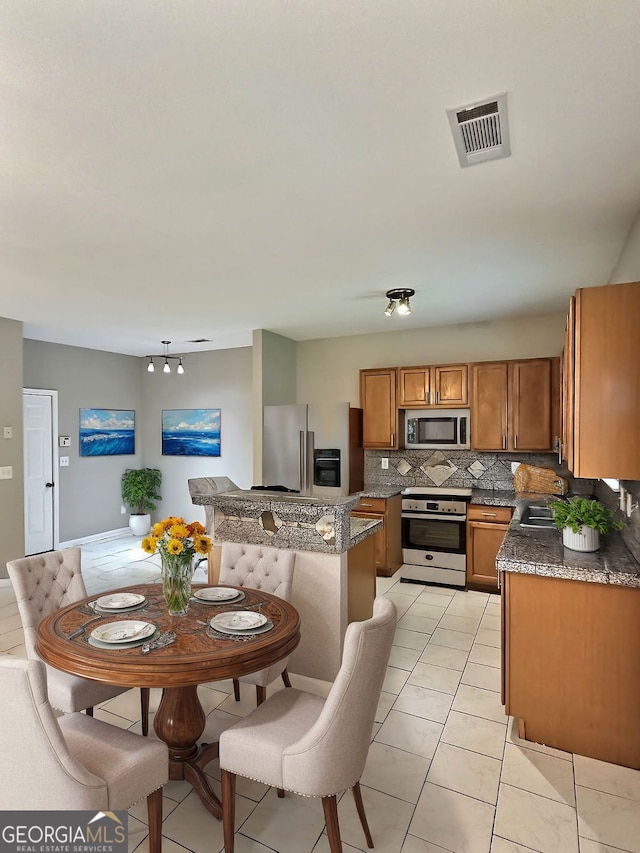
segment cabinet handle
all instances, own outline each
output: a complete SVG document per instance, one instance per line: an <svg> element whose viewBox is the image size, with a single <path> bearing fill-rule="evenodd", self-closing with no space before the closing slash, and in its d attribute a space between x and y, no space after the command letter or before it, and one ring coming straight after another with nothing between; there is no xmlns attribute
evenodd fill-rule
<svg viewBox="0 0 640 853"><path fill-rule="evenodd" d="M514 435L514 449L517 449L517 435Z"/></svg>
<svg viewBox="0 0 640 853"><path fill-rule="evenodd" d="M503 435L502 440L502 449L505 450L506 450L507 444L507 440L505 435Z"/></svg>
<svg viewBox="0 0 640 853"><path fill-rule="evenodd" d="M394 438L395 440L395 434L391 434L391 441L390 443L392 447L393 447L395 443Z"/></svg>
<svg viewBox="0 0 640 853"><path fill-rule="evenodd" d="M555 449L557 450L558 454L558 463L561 464L562 462L562 446L561 441L559 436L555 436Z"/></svg>
<svg viewBox="0 0 640 853"><path fill-rule="evenodd" d="M497 513L493 512L494 513L488 512L481 512L481 515L489 517L496 517L497 515Z"/></svg>
<svg viewBox="0 0 640 853"><path fill-rule="evenodd" d="M362 507L372 507L373 505L369 503L361 502L360 505Z"/></svg>
<svg viewBox="0 0 640 853"><path fill-rule="evenodd" d="M437 406L439 403L439 391L436 391L435 394L435 402Z"/></svg>

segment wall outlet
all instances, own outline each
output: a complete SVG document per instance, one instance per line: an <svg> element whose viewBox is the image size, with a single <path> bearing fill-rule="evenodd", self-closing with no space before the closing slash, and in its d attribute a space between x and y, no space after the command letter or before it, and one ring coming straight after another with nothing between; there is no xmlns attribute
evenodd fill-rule
<svg viewBox="0 0 640 853"><path fill-rule="evenodd" d="M5 466L0 468L0 479L13 479L13 471L12 466Z"/></svg>
<svg viewBox="0 0 640 853"><path fill-rule="evenodd" d="M382 458L381 459L381 468L386 470L389 466L389 461L388 457L384 457Z"/></svg>
<svg viewBox="0 0 640 853"><path fill-rule="evenodd" d="M626 513L627 501L626 502L628 492L625 488L621 486L619 493L619 507L622 511Z"/></svg>
<svg viewBox="0 0 640 853"><path fill-rule="evenodd" d="M4 426L3 429L3 438L6 439L12 439L13 435L13 431L11 426Z"/></svg>
<svg viewBox="0 0 640 853"><path fill-rule="evenodd" d="M125 505L121 505L121 514L126 514L127 510Z"/></svg>
<svg viewBox="0 0 640 853"><path fill-rule="evenodd" d="M59 459L59 463L60 467L68 467L69 465L69 457L67 456L60 456Z"/></svg>
<svg viewBox="0 0 640 853"><path fill-rule="evenodd" d="M632 513L636 506L633 502L633 494L627 490L626 495L626 504L625 511L627 516L630 517Z"/></svg>

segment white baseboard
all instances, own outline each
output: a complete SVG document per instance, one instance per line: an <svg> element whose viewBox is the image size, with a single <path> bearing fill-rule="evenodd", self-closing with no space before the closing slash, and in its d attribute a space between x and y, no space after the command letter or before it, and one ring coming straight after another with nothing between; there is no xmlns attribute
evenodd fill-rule
<svg viewBox="0 0 640 853"><path fill-rule="evenodd" d="M128 526L126 527L112 530L64 542L60 542L59 549L61 549L83 544L116 538L126 534L132 534Z"/></svg>

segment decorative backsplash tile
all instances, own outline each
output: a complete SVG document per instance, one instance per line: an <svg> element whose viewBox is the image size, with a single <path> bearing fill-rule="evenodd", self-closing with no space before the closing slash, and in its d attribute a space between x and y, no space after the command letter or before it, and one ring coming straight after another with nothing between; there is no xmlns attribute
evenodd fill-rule
<svg viewBox="0 0 640 853"><path fill-rule="evenodd" d="M427 486L445 486L459 488L475 488L513 491L512 462L519 462L552 469L573 484L573 478L565 465L558 465L556 454L541 454L480 453L469 451L452 451L414 450L405 449L400 451L365 450L365 482L370 485ZM593 481L581 480L575 490L585 492L593 490ZM379 461L384 457L389 458L389 468L383 470Z"/></svg>

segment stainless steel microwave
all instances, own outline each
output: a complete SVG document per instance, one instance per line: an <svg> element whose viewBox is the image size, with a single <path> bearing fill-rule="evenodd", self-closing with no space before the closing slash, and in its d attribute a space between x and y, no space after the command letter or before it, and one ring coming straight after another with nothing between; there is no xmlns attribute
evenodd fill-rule
<svg viewBox="0 0 640 853"><path fill-rule="evenodd" d="M470 411L466 409L451 409L447 410L434 410L406 411L405 418L406 430L405 443L406 449L452 449L461 450L470 448Z"/></svg>

